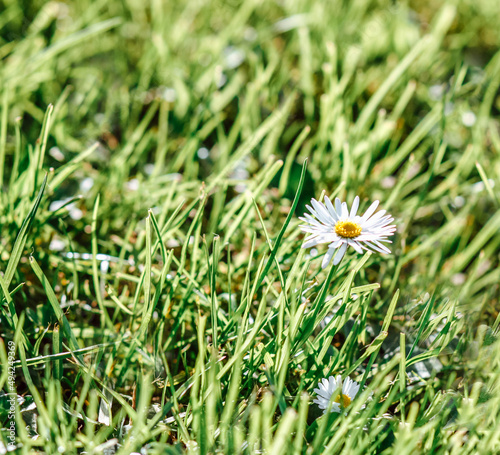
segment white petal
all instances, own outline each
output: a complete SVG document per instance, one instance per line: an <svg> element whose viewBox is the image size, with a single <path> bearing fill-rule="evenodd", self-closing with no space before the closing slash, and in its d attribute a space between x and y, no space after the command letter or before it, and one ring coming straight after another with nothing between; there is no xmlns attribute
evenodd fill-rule
<svg viewBox="0 0 500 455"><path fill-rule="evenodd" d="M332 258L336 250L333 248L329 248L326 253L323 259L322 264L322 268L325 269L328 265Z"/></svg>
<svg viewBox="0 0 500 455"><path fill-rule="evenodd" d="M350 213L350 218L352 218L356 216L359 205L359 198L360 197L356 196L353 202Z"/></svg>
<svg viewBox="0 0 500 455"><path fill-rule="evenodd" d="M370 219L363 222L363 228L368 228L371 226L375 225L378 220L384 215L385 211L386 210L381 210L378 212L370 218Z"/></svg>
<svg viewBox="0 0 500 455"><path fill-rule="evenodd" d="M337 213L339 216L340 218L342 211L341 206L341 202L339 198L335 198L335 209Z"/></svg>
<svg viewBox="0 0 500 455"><path fill-rule="evenodd" d="M341 412L340 407L340 405L338 403L334 402L332 404L331 412L341 413L339 412Z"/></svg>
<svg viewBox="0 0 500 455"><path fill-rule="evenodd" d="M342 389L342 394L345 394L349 396L349 392L353 381L348 377L344 380L344 383Z"/></svg>
<svg viewBox="0 0 500 455"><path fill-rule="evenodd" d="M356 238L356 239L359 243L369 241L371 241L379 238L379 236L375 234L369 233L362 233L361 235Z"/></svg>
<svg viewBox="0 0 500 455"><path fill-rule="evenodd" d="M345 203L344 201L341 206L342 211L341 216L343 219L347 219L349 215L349 212L346 201Z"/></svg>
<svg viewBox="0 0 500 455"><path fill-rule="evenodd" d="M323 390L324 391L317 392L317 396L323 399L327 402L329 401L331 397L331 393L327 392Z"/></svg>
<svg viewBox="0 0 500 455"><path fill-rule="evenodd" d="M349 396L351 399L352 400L355 398L359 390L360 386L358 383L353 381L352 388L351 386L351 391Z"/></svg>
<svg viewBox="0 0 500 455"><path fill-rule="evenodd" d="M317 220L312 216L311 215L306 213L304 215L306 219L302 218L305 221L311 224L317 225L320 226L325 226Z"/></svg>
<svg viewBox="0 0 500 455"><path fill-rule="evenodd" d="M311 202L313 205L318 215L318 217L321 221L327 225L333 225L334 223L333 219L332 218L329 214L325 206L314 199L312 199Z"/></svg>
<svg viewBox="0 0 500 455"><path fill-rule="evenodd" d="M366 246L367 246L371 249L381 253L385 254L386 252L376 245L372 243L367 241L366 243L365 241Z"/></svg>
<svg viewBox="0 0 500 455"><path fill-rule="evenodd" d="M315 211L311 206L306 204L306 208L312 213L315 215Z"/></svg>
<svg viewBox="0 0 500 455"><path fill-rule="evenodd" d="M388 225L391 221L386 220L385 217L380 220L372 224L370 219L366 224L365 227L367 228L374 229L384 227Z"/></svg>
<svg viewBox="0 0 500 455"><path fill-rule="evenodd" d="M367 251L373 252L372 251L374 250L372 250L365 244L366 243L362 241L358 241L358 245L363 249Z"/></svg>
<svg viewBox="0 0 500 455"><path fill-rule="evenodd" d="M345 254L348 245L347 243L343 243L341 247L338 250L333 261L333 265L335 265L339 264Z"/></svg>
<svg viewBox="0 0 500 455"><path fill-rule="evenodd" d="M302 245L303 250L304 249L313 247L319 244L319 243L323 243L316 237L316 238L310 240L306 242Z"/></svg>
<svg viewBox="0 0 500 455"><path fill-rule="evenodd" d="M317 244L324 243L330 243L335 238L331 235L317 234L307 238L302 246L302 248L310 248L317 245Z"/></svg>
<svg viewBox="0 0 500 455"><path fill-rule="evenodd" d="M361 248L357 241L353 240L351 240L348 242L350 246L351 246L355 249L358 254L362 254L363 253Z"/></svg>
<svg viewBox="0 0 500 455"><path fill-rule="evenodd" d="M379 241L375 240L374 239L373 243L380 247L383 250L387 253L391 253L391 250L381 243Z"/></svg>
<svg viewBox="0 0 500 455"><path fill-rule="evenodd" d="M330 214L335 221L335 222L339 220L339 214L338 214L333 206L333 205L329 198L325 195L324 200L325 201L325 205Z"/></svg>
<svg viewBox="0 0 500 455"><path fill-rule="evenodd" d="M321 232L323 232L323 230L321 230L315 227L311 226L303 225L299 225L300 229L302 232L309 233L316 235L317 235Z"/></svg>
<svg viewBox="0 0 500 455"><path fill-rule="evenodd" d="M306 205L306 208L310 211L313 216L312 218L311 215L305 214L305 216L309 216L315 223L317 223L319 222L315 219L321 220L320 216L315 209L308 205Z"/></svg>
<svg viewBox="0 0 500 455"><path fill-rule="evenodd" d="M365 228L365 232L370 233L382 235L391 235L395 232L395 228L389 228L382 226L377 226L373 227L370 227L366 229Z"/></svg>
<svg viewBox="0 0 500 455"><path fill-rule="evenodd" d="M321 229L319 228L314 226L308 225L299 225L300 230L304 232L317 232Z"/></svg>
<svg viewBox="0 0 500 455"><path fill-rule="evenodd" d="M339 375L335 376L330 376L328 379L328 389L330 394L332 394L335 392L341 387L341 376ZM340 380L340 387L339 386L338 380L339 382Z"/></svg>
<svg viewBox="0 0 500 455"><path fill-rule="evenodd" d="M316 399L312 401L317 404L318 404L319 408L323 410L327 409L328 403L328 401L324 402L326 401L322 399Z"/></svg>
<svg viewBox="0 0 500 455"><path fill-rule="evenodd" d="M340 238L336 238L328 247L333 249L337 249L343 242L344 244L344 239Z"/></svg>
<svg viewBox="0 0 500 455"><path fill-rule="evenodd" d="M362 222L366 221L375 211L379 204L379 202L380 201L376 200L370 206L362 217Z"/></svg>

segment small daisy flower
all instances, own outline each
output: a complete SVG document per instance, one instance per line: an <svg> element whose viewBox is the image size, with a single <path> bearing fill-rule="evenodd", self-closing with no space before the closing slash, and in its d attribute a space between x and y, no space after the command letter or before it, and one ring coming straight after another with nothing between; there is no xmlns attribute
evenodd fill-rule
<svg viewBox="0 0 500 455"><path fill-rule="evenodd" d="M331 399L334 393L335 394L330 411L340 413L342 408L348 408L358 393L360 386L359 384L348 377L343 381L340 374L336 376L332 376L327 379L323 379L319 382L318 387L313 391L317 394L317 398L313 402L317 404L325 413L328 408Z"/></svg>
<svg viewBox="0 0 500 455"><path fill-rule="evenodd" d="M357 253L362 254L363 250L387 253L391 252L383 243L393 243L386 237L393 236L397 226L389 224L395 220L389 215L385 215L386 211L381 210L374 214L380 202L375 200L362 216L357 215L359 204L359 196L355 197L350 212L346 202L341 202L339 198L335 198L335 207L326 195L323 204L312 198L311 202L312 206L306 206L312 215L306 213L300 219L309 224L300 226L302 231L310 234L305 240L302 248L309 248L322 243L328 243L328 250L323 259L322 268L326 267L333 258L333 265L337 265L342 259L348 247L352 246Z"/></svg>

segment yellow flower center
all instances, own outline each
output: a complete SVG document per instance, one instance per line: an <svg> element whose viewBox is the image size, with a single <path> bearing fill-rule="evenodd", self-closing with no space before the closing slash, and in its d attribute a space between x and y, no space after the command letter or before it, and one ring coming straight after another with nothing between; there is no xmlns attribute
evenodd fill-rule
<svg viewBox="0 0 500 455"><path fill-rule="evenodd" d="M362 231L362 229L360 225L354 222L350 221L338 221L335 225L335 231L338 236L345 238L354 238L360 235Z"/></svg>
<svg viewBox="0 0 500 455"><path fill-rule="evenodd" d="M342 395L337 395L337 396L334 401L337 403L341 404L342 401L342 406L345 408L349 406L351 402L351 401L350 397L344 394L340 394Z"/></svg>

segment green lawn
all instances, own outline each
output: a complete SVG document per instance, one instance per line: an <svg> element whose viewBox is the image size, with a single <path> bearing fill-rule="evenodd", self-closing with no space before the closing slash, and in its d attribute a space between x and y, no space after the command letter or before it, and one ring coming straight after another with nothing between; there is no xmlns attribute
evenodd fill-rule
<svg viewBox="0 0 500 455"><path fill-rule="evenodd" d="M228 0L82 0L76 1L0 0L0 453L87 454L395 454L500 454L500 233L500 5L494 0L391 1L387 0ZM361 215L375 199L396 220L390 255L349 249L338 265L321 266L329 244L303 248L306 237L299 226L312 198L323 201L324 195L351 203L359 195ZM356 397L335 390L328 405L341 411L322 414L315 390L322 379L340 375L361 385Z"/></svg>

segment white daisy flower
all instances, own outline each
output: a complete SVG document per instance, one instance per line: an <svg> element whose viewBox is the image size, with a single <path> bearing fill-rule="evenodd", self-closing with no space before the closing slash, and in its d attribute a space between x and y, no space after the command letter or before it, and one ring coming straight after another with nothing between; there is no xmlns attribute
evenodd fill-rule
<svg viewBox="0 0 500 455"><path fill-rule="evenodd" d="M335 207L326 195L324 204L312 199L312 206L306 206L312 215L306 213L300 219L309 224L300 226L302 231L310 234L305 240L302 248L309 248L322 243L328 243L328 250L323 259L322 268L326 267L334 256L333 265L337 265L342 259L348 247L351 246L361 255L363 250L387 253L391 252L383 243L393 243L386 237L393 236L397 226L389 224L395 220L389 215L385 215L386 211L381 210L374 214L380 202L375 200L362 216L357 215L359 204L359 196L355 197L350 212L346 202L341 202L339 198L335 198Z"/></svg>
<svg viewBox="0 0 500 455"><path fill-rule="evenodd" d="M318 404L319 408L326 412L333 394L335 394L331 407L331 412L335 412L340 413L342 408L344 409L348 408L358 393L360 386L359 384L348 377L343 381L340 374L336 376L331 376L327 379L325 378L320 381L317 388L314 391L318 397L312 402Z"/></svg>

